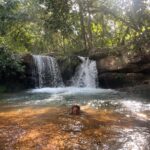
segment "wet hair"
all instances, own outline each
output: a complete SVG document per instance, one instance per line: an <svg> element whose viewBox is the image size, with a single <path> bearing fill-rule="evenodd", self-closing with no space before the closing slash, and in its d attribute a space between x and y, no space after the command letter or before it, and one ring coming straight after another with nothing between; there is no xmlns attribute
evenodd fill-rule
<svg viewBox="0 0 150 150"><path fill-rule="evenodd" d="M80 115L80 106L76 105L73 105L71 108L71 113L69 114L74 115Z"/></svg>

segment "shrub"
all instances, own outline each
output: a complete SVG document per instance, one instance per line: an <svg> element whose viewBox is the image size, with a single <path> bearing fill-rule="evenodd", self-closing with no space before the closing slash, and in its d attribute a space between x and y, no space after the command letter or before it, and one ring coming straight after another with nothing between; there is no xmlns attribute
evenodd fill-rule
<svg viewBox="0 0 150 150"><path fill-rule="evenodd" d="M21 58L10 50L5 47L0 47L0 79L3 79L1 80L11 78L17 75L18 74L23 74L24 72L24 66L22 65Z"/></svg>

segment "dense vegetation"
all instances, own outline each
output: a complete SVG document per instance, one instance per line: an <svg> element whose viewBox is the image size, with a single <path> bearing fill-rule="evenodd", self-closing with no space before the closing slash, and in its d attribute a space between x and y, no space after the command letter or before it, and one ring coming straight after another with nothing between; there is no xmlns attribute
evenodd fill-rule
<svg viewBox="0 0 150 150"><path fill-rule="evenodd" d="M21 0L0 0L0 46L6 46L11 50L20 52L47 53L52 52L64 54L70 54L77 51L86 50L88 51L96 47L115 47L126 46L131 47L128 49L134 49L139 50L146 44L148 44L150 33L148 32L150 29L150 4L149 0L80 0Z"/></svg>
<svg viewBox="0 0 150 150"><path fill-rule="evenodd" d="M24 78L25 77L24 74L24 67L22 63L21 64L21 59L19 55L16 54L10 50L6 47L0 47L0 92L4 92L9 90L13 91L15 86L17 89L16 85L17 85L16 81L18 81ZM9 86L12 84L13 84L13 86Z"/></svg>
<svg viewBox="0 0 150 150"><path fill-rule="evenodd" d="M0 0L0 64L0 73L2 78L2 74L6 74L4 76L8 77L18 72L22 72L23 68L18 59L14 59L14 53L53 53L58 54L64 57L76 53L80 52L88 54L93 49L101 50L102 49L108 49L112 52L116 52L122 50L122 48L128 51L138 51L144 53L147 49L150 43L149 39L150 35L150 0Z"/></svg>
<svg viewBox="0 0 150 150"><path fill-rule="evenodd" d="M0 48L0 69L1 67L0 72L0 78L6 79L4 78L9 78L16 75L17 72L20 73L24 71L24 69L20 62L21 62L21 58L16 55L13 54L15 53L11 53L7 48L2 47L4 48ZM3 76L4 75L6 76Z"/></svg>

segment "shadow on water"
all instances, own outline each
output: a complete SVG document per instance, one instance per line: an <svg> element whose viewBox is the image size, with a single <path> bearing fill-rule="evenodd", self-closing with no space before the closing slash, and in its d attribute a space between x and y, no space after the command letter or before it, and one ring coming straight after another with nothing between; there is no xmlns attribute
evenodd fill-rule
<svg viewBox="0 0 150 150"><path fill-rule="evenodd" d="M75 116L69 115L69 107L54 107L48 108L50 107L32 108L34 107L27 108L23 108L12 110L6 109L0 113L0 147L3 149L66 149L115 149L120 149L124 147L128 149L131 148L138 147L137 149L144 148L142 147L148 148L149 144L149 133L148 124L146 125L144 121L138 121L134 118L125 116L125 115L117 113L112 110L104 110L106 109L97 110L90 108L87 106L81 106L82 112L80 116Z"/></svg>

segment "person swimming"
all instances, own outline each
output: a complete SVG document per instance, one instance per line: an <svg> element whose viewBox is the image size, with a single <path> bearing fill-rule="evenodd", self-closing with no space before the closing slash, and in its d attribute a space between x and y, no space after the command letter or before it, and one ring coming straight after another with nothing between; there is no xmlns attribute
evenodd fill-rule
<svg viewBox="0 0 150 150"><path fill-rule="evenodd" d="M74 115L80 115L80 106L76 105L73 105L71 108L71 113L69 114Z"/></svg>

